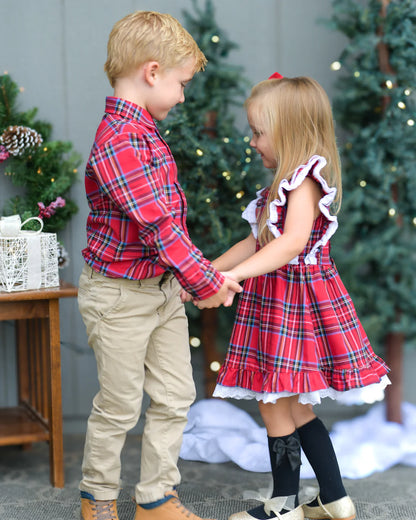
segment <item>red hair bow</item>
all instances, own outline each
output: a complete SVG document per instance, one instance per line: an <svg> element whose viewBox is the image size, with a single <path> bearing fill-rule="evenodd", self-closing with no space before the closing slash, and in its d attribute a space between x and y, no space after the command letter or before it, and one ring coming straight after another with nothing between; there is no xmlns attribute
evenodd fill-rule
<svg viewBox="0 0 416 520"><path fill-rule="evenodd" d="M277 72L275 72L267 79L282 79L283 77L282 75Z"/></svg>

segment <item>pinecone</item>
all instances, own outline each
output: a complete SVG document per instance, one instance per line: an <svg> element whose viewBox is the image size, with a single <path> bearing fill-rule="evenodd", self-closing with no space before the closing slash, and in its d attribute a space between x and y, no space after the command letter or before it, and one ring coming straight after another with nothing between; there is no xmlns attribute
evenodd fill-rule
<svg viewBox="0 0 416 520"><path fill-rule="evenodd" d="M43 142L43 140L40 134L34 130L28 127L14 125L16 126L10 126L4 130L0 138L0 144L4 146L9 153L14 156L22 155L26 149L38 146Z"/></svg>

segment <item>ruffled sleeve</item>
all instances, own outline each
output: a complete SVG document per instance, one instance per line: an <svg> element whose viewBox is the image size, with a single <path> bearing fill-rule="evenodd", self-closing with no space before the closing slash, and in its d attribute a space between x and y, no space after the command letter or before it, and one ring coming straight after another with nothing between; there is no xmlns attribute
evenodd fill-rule
<svg viewBox="0 0 416 520"><path fill-rule="evenodd" d="M264 188L256 192L256 199L252 200L245 209L242 214L242 218L246 220L250 224L253 235L257 240L258 232L257 209L266 203L265 202L267 195L268 188Z"/></svg>
<svg viewBox="0 0 416 520"><path fill-rule="evenodd" d="M294 190L301 185L305 178L309 175L322 187L323 195L318 204L321 212L328 221L328 225L324 233L313 246L311 250L306 256L304 260L306 264L316 264L316 253L320 246L324 246L335 232L338 226L338 221L336 216L330 213L330 207L334 200L337 192L336 187L329 187L326 181L322 176L320 172L327 163L325 158L315 154L307 163L298 167L290 179L283 179L280 183L278 190L279 199L273 200L270 204L270 216L267 221L267 225L274 236L277 237L281 234L277 226L279 215L278 207L286 205L287 199L287 193ZM293 259L291 263L297 263L297 259Z"/></svg>

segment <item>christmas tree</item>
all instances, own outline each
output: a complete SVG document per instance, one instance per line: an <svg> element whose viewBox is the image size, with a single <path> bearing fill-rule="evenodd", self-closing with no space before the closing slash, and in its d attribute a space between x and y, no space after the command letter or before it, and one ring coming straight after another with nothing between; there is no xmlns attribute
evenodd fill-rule
<svg viewBox="0 0 416 520"><path fill-rule="evenodd" d="M23 111L19 110L18 97L21 90L7 73L0 77L0 160L2 171L17 186L21 187L19 195L11 197L2 210L3 215L19 214L23 221L30 217L42 217L44 224L44 231L55 232L62 230L78 208L68 195L70 188L77 178L77 167L81 160L79 155L72 151L72 143L60 141L51 140L52 124L36 119L37 109ZM30 229L30 224L24 229ZM35 229L39 226L34 224Z"/></svg>
<svg viewBox="0 0 416 520"><path fill-rule="evenodd" d="M195 0L192 2L195 14L184 11L185 25L209 61L205 71L197 75L185 91L186 102L174 109L160 126L163 134L171 148L178 167L179 179L188 200L188 218L186 220L192 240L203 252L207 258L213 259L250 232L240 213L263 185L264 175L249 145L250 138L236 127L233 107L237 106L241 109L248 84L242 75L242 68L228 62L229 53L237 47L217 25L212 0L207 0L203 9L198 6ZM215 380L215 373L211 371L219 368L218 363L223 356L217 347L217 318L222 322L221 330L224 330L223 324L229 324L234 315L222 307L219 311L208 309L201 312L189 306L188 311L191 321L191 332L198 329L193 324L201 318L201 340L205 353L207 394L210 394ZM225 340L228 340L229 331L225 325Z"/></svg>
<svg viewBox="0 0 416 520"><path fill-rule="evenodd" d="M349 42L339 59L330 66L341 75L338 81L339 93L334 100L335 119L345 133L342 148L344 195L343 208L340 218L340 230L334 254L347 286L350 291L364 326L374 347L384 348L387 363L392 367L391 379L393 383L387 392L387 419L401 423L402 352L404 340L414 339L416 330L416 284L414 254L416 247L416 166L414 159L416 140L416 110L414 92L416 85L416 5L414 0L368 0L361 2L350 0L333 0L332 26L347 36Z"/></svg>

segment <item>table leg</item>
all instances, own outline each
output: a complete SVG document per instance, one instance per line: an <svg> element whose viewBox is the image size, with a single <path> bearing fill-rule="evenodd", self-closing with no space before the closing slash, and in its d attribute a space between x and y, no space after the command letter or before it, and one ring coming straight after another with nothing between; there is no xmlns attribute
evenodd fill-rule
<svg viewBox="0 0 416 520"><path fill-rule="evenodd" d="M62 410L61 375L61 356L59 312L59 299L53 299L49 301L49 319L42 320L44 324L48 329L49 343L50 347L49 356L49 372L51 376L50 381L50 411L49 415L50 441L50 477L52 485L60 488L64 487L63 444Z"/></svg>

